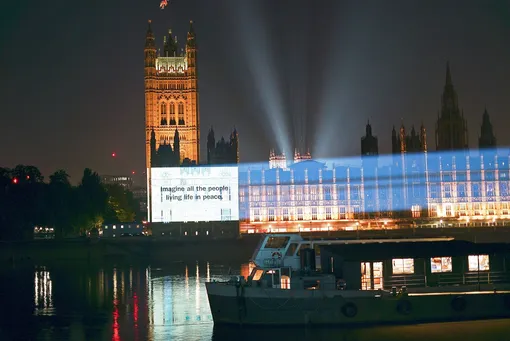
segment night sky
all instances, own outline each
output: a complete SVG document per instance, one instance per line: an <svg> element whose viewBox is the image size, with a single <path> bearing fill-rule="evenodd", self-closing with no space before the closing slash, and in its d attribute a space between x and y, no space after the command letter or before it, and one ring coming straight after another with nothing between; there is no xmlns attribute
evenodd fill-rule
<svg viewBox="0 0 510 341"><path fill-rule="evenodd" d="M11 1L0 9L1 83L0 102L1 127L0 144L1 166L12 167L19 163L37 165L46 176L60 167L69 171L74 182L78 181L84 167L89 167L102 174L142 173L144 165L144 109L143 48L148 19L152 19L157 42L162 47L163 36L170 27L184 43L190 19L194 21L197 35L201 125L203 156L207 131L212 124L217 135L228 135L235 125L239 133L241 162L267 161L269 148L292 148L296 145L308 146L315 157L334 157L359 154L361 138L368 118L378 138L380 153L390 152L392 125L426 123L429 149L435 149L434 128L445 78L446 60L450 61L454 85L469 125L470 147L476 147L484 106L488 109L500 145L510 145L508 130L510 107L510 6L508 1L393 1L209 0L173 0L165 11L159 10L159 0L103 1Z"/></svg>

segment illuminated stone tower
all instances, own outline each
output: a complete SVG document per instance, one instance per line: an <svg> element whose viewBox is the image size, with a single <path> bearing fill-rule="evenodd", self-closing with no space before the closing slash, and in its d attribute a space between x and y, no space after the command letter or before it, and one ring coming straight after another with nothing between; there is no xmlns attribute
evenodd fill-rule
<svg viewBox="0 0 510 341"><path fill-rule="evenodd" d="M200 130L198 96L196 55L197 51L194 28L191 21L184 50L179 48L177 38L173 36L171 31L164 37L163 56L157 51L155 38L151 28L151 21L149 21L144 51L145 57L145 119L146 141L146 167L151 168L153 150L158 150L160 145L165 145L169 141L176 141L174 134L178 133L180 161L194 161L198 164L200 160L199 150ZM151 133L156 142L151 150Z"/></svg>

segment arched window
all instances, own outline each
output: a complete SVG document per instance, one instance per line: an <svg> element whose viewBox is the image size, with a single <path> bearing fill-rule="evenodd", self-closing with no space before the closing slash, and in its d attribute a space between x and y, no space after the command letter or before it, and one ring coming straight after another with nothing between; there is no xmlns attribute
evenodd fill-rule
<svg viewBox="0 0 510 341"><path fill-rule="evenodd" d="M185 125L184 114L184 102L183 104L182 102L178 104L178 124L181 125Z"/></svg>
<svg viewBox="0 0 510 341"><path fill-rule="evenodd" d="M164 102L162 102L161 105L160 113L161 121L160 119L161 125L167 125L167 104Z"/></svg>
<svg viewBox="0 0 510 341"><path fill-rule="evenodd" d="M176 125L175 109L175 105L172 101L169 105L170 105L170 125Z"/></svg>

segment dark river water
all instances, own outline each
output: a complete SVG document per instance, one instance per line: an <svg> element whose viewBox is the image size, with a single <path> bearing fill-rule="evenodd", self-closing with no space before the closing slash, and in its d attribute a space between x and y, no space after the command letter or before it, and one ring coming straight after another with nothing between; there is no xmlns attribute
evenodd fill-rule
<svg viewBox="0 0 510 341"><path fill-rule="evenodd" d="M0 270L0 340L44 340L95 341L108 340L112 341L201 340L294 340L391 341L398 340L431 341L449 340L460 341L501 341L510 340L510 320L502 320L433 324L399 327L387 327L352 330L330 329L257 329L214 328L204 283L210 280L224 280L235 274L248 275L249 265L227 266L205 263L174 263L156 266L134 265L91 265L25 266Z"/></svg>

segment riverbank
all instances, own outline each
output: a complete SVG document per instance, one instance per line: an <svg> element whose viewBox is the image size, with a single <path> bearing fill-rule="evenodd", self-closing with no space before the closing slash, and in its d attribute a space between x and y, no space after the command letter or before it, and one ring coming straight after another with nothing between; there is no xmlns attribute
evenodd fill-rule
<svg viewBox="0 0 510 341"><path fill-rule="evenodd" d="M100 261L117 260L132 261L141 260L150 262L203 261L248 260L252 255L262 236L253 234L247 234L237 238L184 237L178 238L135 237L94 239L36 240L0 243L0 263L8 263L31 262L44 263L50 261ZM506 242L510 243L510 227L472 227L468 228L418 228L369 230L302 233L303 238L318 239L334 238L345 239L376 239L452 237L456 239L472 241L479 243Z"/></svg>

